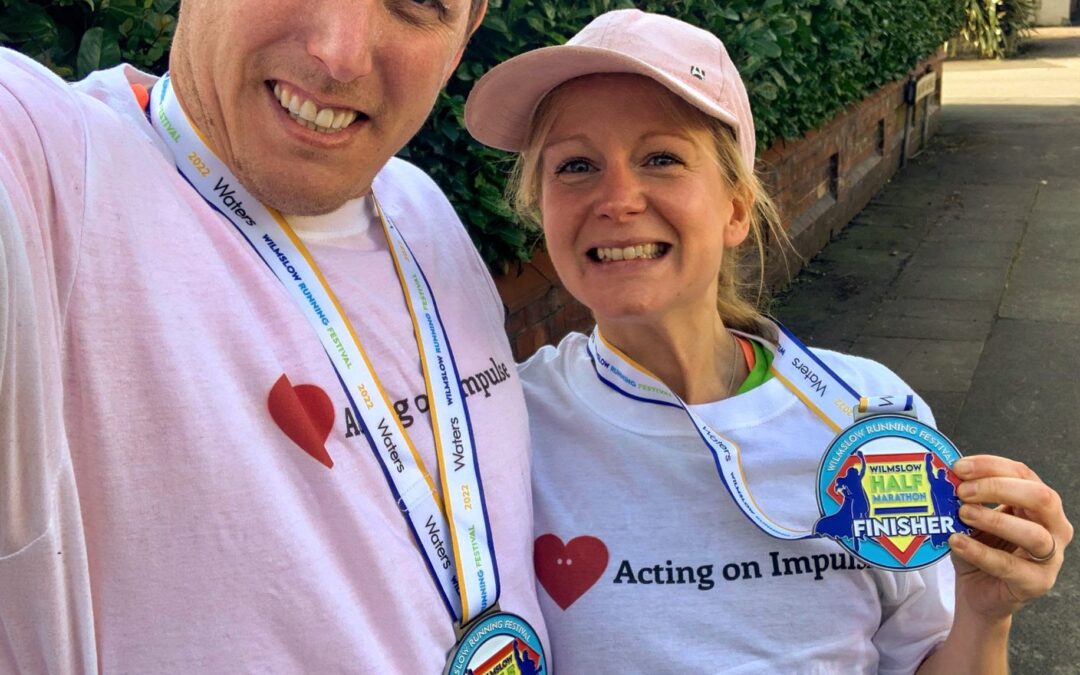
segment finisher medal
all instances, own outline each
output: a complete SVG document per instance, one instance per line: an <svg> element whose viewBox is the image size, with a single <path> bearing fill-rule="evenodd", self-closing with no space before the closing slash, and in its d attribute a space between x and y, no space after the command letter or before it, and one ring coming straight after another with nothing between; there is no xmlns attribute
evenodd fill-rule
<svg viewBox="0 0 1080 675"><path fill-rule="evenodd" d="M818 472L818 502L821 515L814 528L815 534L833 539L860 559L876 567L898 570L913 570L935 563L949 552L947 541L952 533L969 531L959 518L960 503L954 491L960 481L950 468L961 455L953 443L938 431L914 418L898 414L882 414L863 418L840 433L827 450Z"/></svg>
<svg viewBox="0 0 1080 675"><path fill-rule="evenodd" d="M734 503L753 524L771 537L791 541L822 537L831 538L871 566L893 570L913 570L933 564L947 554L950 534L970 531L958 518L960 503L954 490L960 481L950 469L961 454L947 437L914 417L914 395L862 397L783 326L774 322L778 338L769 372L807 406L829 428L839 434L828 449L818 470L817 489L820 517L811 530L793 528L773 520L758 505L747 482L738 445L718 433L654 375L604 340L597 327L589 338L588 350L598 377L610 387L637 402L678 408L688 416L715 462L717 472Z"/></svg>
<svg viewBox="0 0 1080 675"><path fill-rule="evenodd" d="M497 673L525 675L539 675L548 673L544 651L538 636L528 623L516 615L499 611L497 605L460 631L458 641L451 652L443 675L493 675Z"/></svg>

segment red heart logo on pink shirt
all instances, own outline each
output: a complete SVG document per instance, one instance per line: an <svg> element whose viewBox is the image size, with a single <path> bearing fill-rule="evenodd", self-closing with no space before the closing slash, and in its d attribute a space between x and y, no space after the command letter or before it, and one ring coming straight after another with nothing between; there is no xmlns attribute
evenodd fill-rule
<svg viewBox="0 0 1080 675"><path fill-rule="evenodd" d="M609 558L607 547L600 539L592 536L578 536L564 545L560 538L552 534L545 534L535 539L534 546L534 566L538 580L555 603L565 610L595 585L606 569Z"/></svg>
<svg viewBox="0 0 1080 675"><path fill-rule="evenodd" d="M271 417L287 436L308 454L328 468L333 468L333 461L326 449L325 444L332 429L335 415L333 403L324 390L317 386L304 384L293 386L287 376L283 374L272 387L267 402Z"/></svg>

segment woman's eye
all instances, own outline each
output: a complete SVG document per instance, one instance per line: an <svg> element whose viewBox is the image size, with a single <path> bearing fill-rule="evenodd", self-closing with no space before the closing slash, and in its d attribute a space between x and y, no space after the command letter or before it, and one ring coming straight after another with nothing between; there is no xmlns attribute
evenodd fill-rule
<svg viewBox="0 0 1080 675"><path fill-rule="evenodd" d="M658 167L668 167L678 165L683 163L678 157L670 153L663 152L650 155L646 160L646 164L649 166Z"/></svg>
<svg viewBox="0 0 1080 675"><path fill-rule="evenodd" d="M565 161L558 165L555 171L556 174L579 174L588 172L593 168L587 160L580 158L574 158Z"/></svg>

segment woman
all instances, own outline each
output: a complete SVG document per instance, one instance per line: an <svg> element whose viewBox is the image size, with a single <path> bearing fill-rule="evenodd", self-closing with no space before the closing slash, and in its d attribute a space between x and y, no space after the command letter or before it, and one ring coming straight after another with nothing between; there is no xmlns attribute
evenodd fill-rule
<svg viewBox="0 0 1080 675"><path fill-rule="evenodd" d="M536 562L557 672L1004 672L1011 613L1052 587L1072 532L1057 495L1022 464L987 455L955 462L963 520L980 533L951 535L952 561L901 572L868 567L856 550L892 543L895 556L936 555L928 537L848 537L847 552L830 538L812 537L816 522L830 522L816 500L860 500L856 522L866 523L864 485L872 496L889 481L909 480L907 494L919 497L930 462L911 452L906 476L867 477L862 455L838 456L835 477L814 488L826 447L833 451L837 412L809 400L829 387L878 394L907 394L907 386L885 367L863 359L821 351L794 359L807 384L772 363L788 363L799 346L743 298L736 282L738 252L747 241L760 253L764 227L776 217L753 172L755 139L745 87L719 39L672 18L626 10L603 14L565 45L533 51L501 64L478 82L465 109L468 127L482 143L519 153L516 205L541 219L552 261L567 289L592 310L598 325L592 337L572 333L556 348L547 347L522 366L535 445ZM915 401L924 423L932 420L922 400Z"/></svg>

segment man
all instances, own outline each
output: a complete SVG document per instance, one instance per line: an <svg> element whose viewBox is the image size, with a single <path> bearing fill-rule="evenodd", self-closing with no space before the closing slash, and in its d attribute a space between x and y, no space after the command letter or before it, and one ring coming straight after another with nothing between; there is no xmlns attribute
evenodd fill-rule
<svg viewBox="0 0 1080 675"><path fill-rule="evenodd" d="M455 642L454 621L473 618L495 603L542 630L532 579L530 491L524 409L494 287L449 204L427 176L393 156L419 128L486 9L484 0L184 0L166 82L121 66L69 87L26 58L0 51L0 636L0 673L437 673Z"/></svg>

